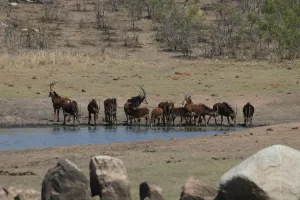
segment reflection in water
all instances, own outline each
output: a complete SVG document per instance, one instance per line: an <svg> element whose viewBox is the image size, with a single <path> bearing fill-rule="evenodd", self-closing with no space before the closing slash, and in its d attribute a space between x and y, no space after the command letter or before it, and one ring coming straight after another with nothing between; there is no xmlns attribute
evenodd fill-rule
<svg viewBox="0 0 300 200"><path fill-rule="evenodd" d="M110 132L116 132L117 130L117 126L103 126L105 127L105 131Z"/></svg>
<svg viewBox="0 0 300 200"><path fill-rule="evenodd" d="M97 126L88 126L89 133L90 132L96 132L97 130Z"/></svg>
<svg viewBox="0 0 300 200"><path fill-rule="evenodd" d="M42 128L18 128L0 129L0 150L26 149L35 148L42 148L58 146L84 145L93 144L109 144L117 142L133 142L157 139L184 138L199 137L197 136L222 134L226 130L228 132L233 129L223 128L224 130L213 130L216 128L190 127L157 127L135 126L90 126L86 127L72 126L52 126L54 127ZM242 128L234 128L238 130Z"/></svg>

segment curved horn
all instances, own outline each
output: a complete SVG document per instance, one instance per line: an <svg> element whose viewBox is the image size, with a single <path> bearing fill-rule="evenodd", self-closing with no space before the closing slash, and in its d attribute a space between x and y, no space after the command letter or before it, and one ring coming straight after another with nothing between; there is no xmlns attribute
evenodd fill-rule
<svg viewBox="0 0 300 200"><path fill-rule="evenodd" d="M144 89L142 88L144 87L139 86L143 92L143 97L146 97L146 93Z"/></svg>
<svg viewBox="0 0 300 200"><path fill-rule="evenodd" d="M52 91L53 86L54 82L53 81L50 85L50 91Z"/></svg>
<svg viewBox="0 0 300 200"><path fill-rule="evenodd" d="M99 113L100 109L100 98L99 100L98 109L97 113Z"/></svg>
<svg viewBox="0 0 300 200"><path fill-rule="evenodd" d="M50 85L50 91L52 91L55 84L59 82L57 82L53 81Z"/></svg>

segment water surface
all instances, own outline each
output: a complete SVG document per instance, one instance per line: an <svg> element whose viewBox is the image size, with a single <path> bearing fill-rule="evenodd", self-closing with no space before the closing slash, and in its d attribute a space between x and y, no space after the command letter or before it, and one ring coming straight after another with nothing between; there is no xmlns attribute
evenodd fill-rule
<svg viewBox="0 0 300 200"><path fill-rule="evenodd" d="M145 141L155 139L186 138L190 138L208 135L220 134L224 133L224 130L214 130L204 131L200 128L188 127L179 127L165 128L157 127L155 128L143 127L70 127L57 126L59 127L19 128L6 128L0 129L0 150L17 150L24 149L43 148L59 146L85 145L92 144L109 144L119 142L132 142ZM236 130L236 128L231 130Z"/></svg>

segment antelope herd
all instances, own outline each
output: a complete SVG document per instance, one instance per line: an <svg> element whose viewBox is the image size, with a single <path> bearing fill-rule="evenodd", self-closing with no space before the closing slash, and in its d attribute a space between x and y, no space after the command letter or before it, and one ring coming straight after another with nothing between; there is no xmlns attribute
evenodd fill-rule
<svg viewBox="0 0 300 200"><path fill-rule="evenodd" d="M223 125L223 117L227 117L228 124L231 124L230 119L232 120L234 125L236 125L237 110L237 106L234 108L226 102L219 102L213 105L213 109L204 104L200 103L194 103L192 100L191 95L187 94L184 97L181 107L175 107L174 102L164 101L166 102L160 102L157 107L150 110L144 107L139 107L143 103L148 104L145 90L140 86L143 93L142 95L134 96L127 100L123 107L126 118L126 124L130 124L135 123L140 124L141 119L145 119L145 124L152 126L161 122L164 125L175 125L175 119L180 117L180 126L185 120L185 125L195 124L196 126L201 125L203 119L205 127L206 125L207 127L212 116L215 120L215 124L219 124L217 122L218 117L221 116L221 125ZM58 95L53 89L54 85L58 82L52 82L50 85L49 97L51 97L54 111L53 120L54 122L57 114L57 122L59 122L59 110L62 109L64 118L63 125L66 125L66 117L73 117L73 126L75 123L75 118L80 124L79 116L80 116L77 102L68 98L64 98ZM109 98L104 101L104 121L110 124L117 123L117 98ZM87 106L88 114L88 124L91 124L92 115L94 115L94 123L96 126L100 108L100 101L99 103L94 99L92 99ZM243 106L243 110L244 122L245 126L251 126L253 115L255 110L253 104L252 106L249 102ZM206 116L210 116L207 121Z"/></svg>

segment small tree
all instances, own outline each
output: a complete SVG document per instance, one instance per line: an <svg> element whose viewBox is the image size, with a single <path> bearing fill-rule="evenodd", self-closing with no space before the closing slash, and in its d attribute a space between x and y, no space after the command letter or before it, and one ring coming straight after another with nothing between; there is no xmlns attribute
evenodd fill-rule
<svg viewBox="0 0 300 200"><path fill-rule="evenodd" d="M128 11L128 14L130 19L131 25L131 29L134 30L136 29L136 22L141 19L143 11L143 8L145 4L144 0L127 0L126 3L126 7Z"/></svg>
<svg viewBox="0 0 300 200"><path fill-rule="evenodd" d="M201 25L200 20L202 16L200 8L194 7L185 7L174 4L170 4L173 6L167 10L163 11L160 15L161 19L158 19L160 24L158 35L158 40L164 43L166 47L172 50L177 50L181 51L184 55L188 55L191 53L192 49L197 43L197 37L199 28Z"/></svg>

